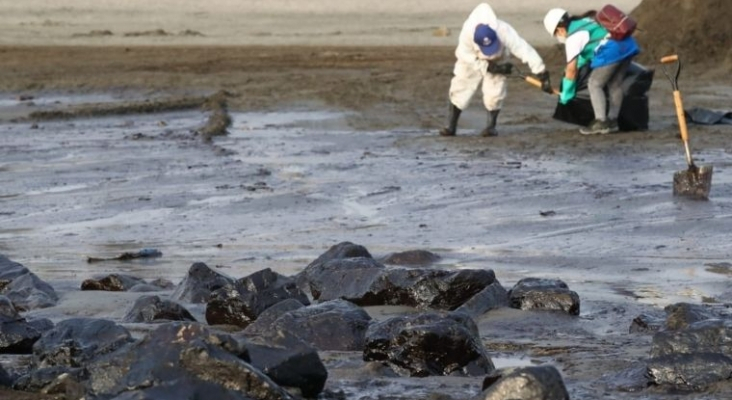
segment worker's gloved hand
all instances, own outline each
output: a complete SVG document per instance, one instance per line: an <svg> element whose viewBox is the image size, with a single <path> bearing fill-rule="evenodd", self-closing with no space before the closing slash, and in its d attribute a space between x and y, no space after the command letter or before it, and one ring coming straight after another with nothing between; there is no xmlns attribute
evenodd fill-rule
<svg viewBox="0 0 732 400"><path fill-rule="evenodd" d="M537 77L541 82L541 89L545 92L551 94L553 94L553 89L551 85L549 71L544 71L536 75Z"/></svg>
<svg viewBox="0 0 732 400"><path fill-rule="evenodd" d="M562 85L559 102L564 105L565 105L575 97L576 93L576 80L571 80L565 77L562 81Z"/></svg>
<svg viewBox="0 0 732 400"><path fill-rule="evenodd" d="M487 68L487 72L492 74L509 75L512 73L513 68L513 64L509 63L496 63L490 62Z"/></svg>

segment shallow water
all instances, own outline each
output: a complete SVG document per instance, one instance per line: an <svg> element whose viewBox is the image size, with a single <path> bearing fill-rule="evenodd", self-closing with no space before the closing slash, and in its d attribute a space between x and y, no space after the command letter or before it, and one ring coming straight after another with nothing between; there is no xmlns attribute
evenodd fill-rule
<svg viewBox="0 0 732 400"><path fill-rule="evenodd" d="M75 278L118 269L139 274L180 279L195 260L221 266L234 275L244 275L266 266L288 273L296 272L332 244L347 240L366 245L375 255L414 248L428 248L446 257L442 264L463 268L494 268L500 280L510 283L526 275L560 277L581 293L586 286L590 296L612 296L614 287L647 293L641 300L661 304L688 298L712 297L725 287L728 277L705 271L705 264L730 260L731 243L724 236L731 214L729 179L717 159L730 162L722 150L705 156L716 165L711 202L692 202L670 196L670 179L680 160L674 155L649 159L646 155L598 153L583 156L505 153L484 155L471 151L468 137L449 142L422 131L355 132L347 130L346 114L330 111L293 111L289 112L233 114L231 133L208 146L190 133L206 119L198 112L46 122L34 130L26 123L0 125L2 144L1 251L51 280ZM146 247L159 248L165 256L158 260L85 264L85 256L109 256Z"/></svg>

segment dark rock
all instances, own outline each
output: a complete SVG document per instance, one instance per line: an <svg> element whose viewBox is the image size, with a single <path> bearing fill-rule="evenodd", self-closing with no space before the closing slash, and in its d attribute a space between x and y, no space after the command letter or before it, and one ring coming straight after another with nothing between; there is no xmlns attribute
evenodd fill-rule
<svg viewBox="0 0 732 400"><path fill-rule="evenodd" d="M287 312L299 309L305 307L305 305L294 299L286 299L270 307L260 314L258 318L254 322L244 329L244 333L248 335L257 335L262 333L268 331L270 327L276 320Z"/></svg>
<svg viewBox="0 0 732 400"><path fill-rule="evenodd" d="M363 298L369 289L377 280L385 267L377 261L369 257L357 257L353 258L336 259L310 266L298 276L298 282L303 283L316 300L325 301L341 298L347 300Z"/></svg>
<svg viewBox="0 0 732 400"><path fill-rule="evenodd" d="M35 319L26 319L26 322L32 327L38 331L44 333L52 329L55 325L51 320L44 318L39 318Z"/></svg>
<svg viewBox="0 0 732 400"><path fill-rule="evenodd" d="M294 279L277 273L268 268L262 270L240 279L236 282L237 286L243 288L248 296L247 300L251 303L250 308L256 317L269 307L287 299L294 299L305 305L310 305L309 300L305 294L297 288L296 284Z"/></svg>
<svg viewBox="0 0 732 400"><path fill-rule="evenodd" d="M169 280L162 278L158 278L148 283L149 284L165 290L170 290L175 288L175 284Z"/></svg>
<svg viewBox="0 0 732 400"><path fill-rule="evenodd" d="M363 351L364 336L371 320L370 316L361 308L349 302L342 300L335 300L285 312L268 327L260 327L257 333L265 337L272 337L288 335L295 336L319 350L348 351Z"/></svg>
<svg viewBox="0 0 732 400"><path fill-rule="evenodd" d="M38 320L29 322L18 314L10 300L4 296L0 296L0 353L11 354L31 354L33 345L41 336L46 330L50 329L53 325L51 321L46 319Z"/></svg>
<svg viewBox="0 0 732 400"><path fill-rule="evenodd" d="M577 293L568 289L567 284L560 280L532 278L524 278L517 283L509 292L509 297L510 307L523 310L561 311L573 315L579 315L580 311L580 300Z"/></svg>
<svg viewBox="0 0 732 400"><path fill-rule="evenodd" d="M0 295L5 295L12 301L16 309L23 311L54 306L58 300L58 296L52 286L42 280L19 263L14 262L0 254L0 280L1 286Z"/></svg>
<svg viewBox="0 0 732 400"><path fill-rule="evenodd" d="M13 384L13 380L9 373L4 369L2 365L0 365L0 387L9 387Z"/></svg>
<svg viewBox="0 0 732 400"><path fill-rule="evenodd" d="M140 296L135 302L122 321L127 322L138 323L147 322L145 323L160 321L196 321L189 311L179 304L169 300L164 300L157 296Z"/></svg>
<svg viewBox="0 0 732 400"><path fill-rule="evenodd" d="M117 256L109 258L91 257L87 257L87 262L90 263L105 261L110 261L114 260L119 261L127 261L137 259L146 259L162 257L163 254L159 250L151 248L146 248L135 252L125 252Z"/></svg>
<svg viewBox="0 0 732 400"><path fill-rule="evenodd" d="M11 281L19 276L27 274L31 272L25 267L22 264L12 261L3 255L0 254L0 280L5 281Z"/></svg>
<svg viewBox="0 0 732 400"><path fill-rule="evenodd" d="M44 333L38 341L34 344L33 349L36 365L40 367L59 366L81 367L91 360L101 355L111 352L132 341L130 333L123 327L111 321L98 319L80 318L75 318L59 322L55 327Z"/></svg>
<svg viewBox="0 0 732 400"><path fill-rule="evenodd" d="M333 246L327 251L321 255L315 260L308 265L308 267L327 262L335 259L358 258L363 257L368 258L372 258L372 256L364 246L354 244L346 241Z"/></svg>
<svg viewBox="0 0 732 400"><path fill-rule="evenodd" d="M310 263L307 267L296 276L296 280L299 287L304 290L309 290L307 283L309 281L311 272L318 269L317 267L329 261L352 258L373 258L365 247L348 242L342 242L333 246L329 250L322 254L315 260Z"/></svg>
<svg viewBox="0 0 732 400"><path fill-rule="evenodd" d="M142 339L96 360L89 365L90 377L88 384L91 394L103 398L134 399L171 399L191 398L195 392L200 395L195 398L222 399L288 400L294 398L268 377L248 363L249 358L246 348L231 336L213 332L201 324L177 322L162 325ZM187 390L181 392L177 385Z"/></svg>
<svg viewBox="0 0 732 400"><path fill-rule="evenodd" d="M491 310L502 307L507 307L509 303L508 298L508 293L502 285L496 280L469 299L454 311L466 314L473 318L482 315Z"/></svg>
<svg viewBox="0 0 732 400"><path fill-rule="evenodd" d="M60 375L47 385L41 389L41 393L54 395L57 394L62 395L67 399L80 399L84 398L87 389L79 382L86 377L86 371L82 369L79 373L79 376L75 376L70 373L65 373Z"/></svg>
<svg viewBox="0 0 732 400"><path fill-rule="evenodd" d="M22 318L15 308L13 304L10 299L5 296L0 296L0 323L12 322L18 320Z"/></svg>
<svg viewBox="0 0 732 400"><path fill-rule="evenodd" d="M368 328L363 354L364 361L378 361L386 363L397 373L403 376L458 375L477 376L486 374L494 369L494 365L486 353L481 341L477 327L471 318L464 314L451 312L443 314L429 313L397 317L373 324Z"/></svg>
<svg viewBox="0 0 732 400"><path fill-rule="evenodd" d="M233 285L234 279L228 277L213 270L204 263L199 262L193 264L190 268L186 277L177 287L171 296L173 300L192 303L206 303L210 298L211 293L227 285Z"/></svg>
<svg viewBox="0 0 732 400"><path fill-rule="evenodd" d="M227 285L213 292L210 299L206 305L205 314L206 322L210 325L230 325L245 328L253 322L256 317L250 317L251 313L246 313L246 306L241 294L234 285Z"/></svg>
<svg viewBox="0 0 732 400"><path fill-rule="evenodd" d="M491 284L495 282L495 273L491 270L472 270L464 269L455 271L445 270L419 269L397 269L386 271L382 274L383 278L378 282L377 290L371 289L375 293L374 297L380 297L378 293L382 293L386 301L377 304L411 305L417 307L424 307L441 310L454 310Z"/></svg>
<svg viewBox="0 0 732 400"><path fill-rule="evenodd" d="M107 276L99 279L88 279L83 281L81 285L81 291L127 291L137 285L146 283L143 279L123 274L111 274Z"/></svg>
<svg viewBox="0 0 732 400"><path fill-rule="evenodd" d="M461 270L407 269L403 268L387 269L373 258L350 258L328 261L312 268L308 276L309 287L314 299L321 301L344 299L361 306L384 305L403 305L415 307L425 307L443 310L453 310L495 281L495 273L491 270Z"/></svg>
<svg viewBox="0 0 732 400"><path fill-rule="evenodd" d="M687 328L693 323L710 319L715 319L719 316L709 308L702 305L691 304L687 303L677 303L666 306L664 309L667 315L665 326L667 330L678 330Z"/></svg>
<svg viewBox="0 0 732 400"><path fill-rule="evenodd" d="M686 329L678 331L665 331L659 332L654 335L650 354L653 357L661 357L666 355L681 354L708 353L732 354L732 321L726 320L707 320L692 324Z"/></svg>
<svg viewBox="0 0 732 400"><path fill-rule="evenodd" d="M652 358L649 362L648 373L649 382L660 384L668 384L688 390L700 390L717 381L729 379L732 375L732 325L732 321L713 319L692 323L687 329L672 331L661 331L654 335L650 354Z"/></svg>
<svg viewBox="0 0 732 400"><path fill-rule="evenodd" d="M320 358L316 349L299 339L291 335L285 335L272 338L264 338L260 336L247 338L245 344L251 359L250 364L263 372L280 386L296 388L307 398L315 398L324 388L328 375L327 371Z"/></svg>
<svg viewBox="0 0 732 400"><path fill-rule="evenodd" d="M535 366L499 369L492 372L483 380L483 392L474 400L503 400L510 399L533 400L569 400L569 395L560 373L554 366Z"/></svg>
<svg viewBox="0 0 732 400"><path fill-rule="evenodd" d="M671 354L655 358L649 361L647 375L649 382L658 385L670 385L677 389L701 391L711 385L720 381L729 380L732 375L732 359L725 355L717 353L696 353L694 354Z"/></svg>
<svg viewBox="0 0 732 400"><path fill-rule="evenodd" d="M428 266L438 261L442 258L438 255L425 250L412 250L404 252L394 253L382 257L379 261L385 264L390 265L413 266Z"/></svg>
<svg viewBox="0 0 732 400"><path fill-rule="evenodd" d="M647 377L647 364L638 362L626 369L616 373L610 373L603 376L602 380L608 390L624 392L629 393L640 392L646 389L649 385Z"/></svg>
<svg viewBox="0 0 732 400"><path fill-rule="evenodd" d="M33 392L43 392L64 393L68 391L73 391L78 392L79 388L76 387L79 383L87 378L86 370L83 368L74 368L67 366L55 366L51 367L36 369L18 379L14 385L14 389ZM85 390L81 389L81 396L75 396L70 398L82 398Z"/></svg>
<svg viewBox="0 0 732 400"><path fill-rule="evenodd" d="M6 295L12 302L17 310L23 311L54 306L58 301L58 296L52 286L39 278L22 265L13 261L0 254L0 280L1 284L0 295Z"/></svg>
<svg viewBox="0 0 732 400"><path fill-rule="evenodd" d="M58 301L58 296L53 287L32 273L28 273L20 276L9 283L1 293L10 299L19 311L25 311L55 306Z"/></svg>
<svg viewBox="0 0 732 400"><path fill-rule="evenodd" d="M310 304L308 297L297 286L294 280L274 272L269 267L236 281L233 285L224 287L212 293L211 298L206 307L206 319L209 324L222 324L239 326L245 328L268 308L284 300L292 298L306 305Z"/></svg>
<svg viewBox="0 0 732 400"><path fill-rule="evenodd" d="M647 314L642 314L634 318L629 329L629 333L652 333L660 331L663 327L665 323L665 320L661 318Z"/></svg>
<svg viewBox="0 0 732 400"><path fill-rule="evenodd" d="M382 302L370 296L369 291L381 277L385 267L377 261L371 258L350 258L328 261L319 265L310 273L309 287L314 299L321 301L328 301L338 299L344 299L362 305L372 305Z"/></svg>

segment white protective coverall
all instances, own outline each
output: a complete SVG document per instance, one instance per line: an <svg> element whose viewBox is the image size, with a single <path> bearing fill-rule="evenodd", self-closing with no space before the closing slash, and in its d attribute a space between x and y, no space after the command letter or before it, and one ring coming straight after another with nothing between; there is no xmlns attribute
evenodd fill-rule
<svg viewBox="0 0 732 400"><path fill-rule="evenodd" d="M537 74L546 70L543 61L535 49L522 38L511 25L498 19L490 6L486 3L481 3L472 12L464 23L459 38L459 42L455 52L457 60L453 72L449 93L450 102L462 111L466 108L482 80L482 89L484 106L489 111L500 110L506 95L506 76L498 74L491 74L486 71L489 62L496 62L507 61L512 54L530 67L532 73ZM490 61L485 59L474 39L475 28L480 24L485 24L491 27L496 33L503 46L503 51L494 59Z"/></svg>

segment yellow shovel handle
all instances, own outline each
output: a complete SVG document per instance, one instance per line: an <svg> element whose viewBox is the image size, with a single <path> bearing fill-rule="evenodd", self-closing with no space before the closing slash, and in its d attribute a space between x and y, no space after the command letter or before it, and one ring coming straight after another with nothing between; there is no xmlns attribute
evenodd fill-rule
<svg viewBox="0 0 732 400"><path fill-rule="evenodd" d="M684 112L682 99L680 91L676 90L673 93L674 97L675 107L679 125L682 140L685 148L685 152L687 163L690 167L694 165L690 150L689 141L688 130L685 116Z"/></svg>
<svg viewBox="0 0 732 400"><path fill-rule="evenodd" d="M685 116L684 111L682 99L680 91L677 90L673 92L676 112L681 134L681 137L684 142L688 142L689 139L688 134L688 130Z"/></svg>
<svg viewBox="0 0 732 400"><path fill-rule="evenodd" d="M661 63L665 63L663 64L675 62L679 60L678 55L670 55L661 58Z"/></svg>
<svg viewBox="0 0 732 400"><path fill-rule="evenodd" d="M535 78L530 76L526 76L524 79L530 84L536 87L541 88L543 83L539 80ZM553 93L558 96L559 92L560 91L553 89Z"/></svg>

